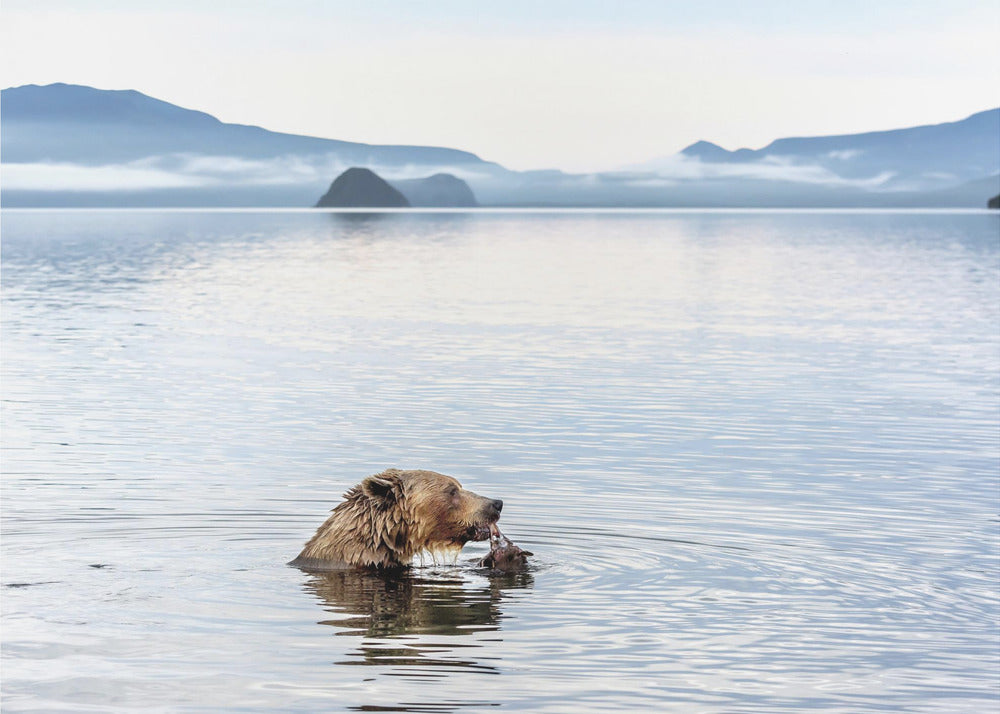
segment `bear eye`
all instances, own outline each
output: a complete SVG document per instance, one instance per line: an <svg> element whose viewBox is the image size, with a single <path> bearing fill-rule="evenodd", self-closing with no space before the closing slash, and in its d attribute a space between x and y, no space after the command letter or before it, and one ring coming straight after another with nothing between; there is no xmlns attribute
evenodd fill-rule
<svg viewBox="0 0 1000 714"><path fill-rule="evenodd" d="M448 492L448 495L453 498L457 496L458 494L458 488L454 486L451 486Z"/></svg>

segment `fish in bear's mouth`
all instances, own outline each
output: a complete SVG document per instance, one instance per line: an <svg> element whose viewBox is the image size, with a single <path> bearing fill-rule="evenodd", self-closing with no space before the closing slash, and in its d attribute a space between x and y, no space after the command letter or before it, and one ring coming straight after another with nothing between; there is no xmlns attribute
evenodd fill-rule
<svg viewBox="0 0 1000 714"><path fill-rule="evenodd" d="M499 536L500 532L497 524L497 520L484 525L474 525L469 527L466 534L469 541L485 541Z"/></svg>

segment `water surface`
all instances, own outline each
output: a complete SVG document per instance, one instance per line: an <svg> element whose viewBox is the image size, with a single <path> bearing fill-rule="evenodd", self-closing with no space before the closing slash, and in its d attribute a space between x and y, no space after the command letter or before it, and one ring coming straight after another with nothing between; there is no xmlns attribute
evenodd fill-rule
<svg viewBox="0 0 1000 714"><path fill-rule="evenodd" d="M984 712L1000 705L1000 474L1000 216L985 213L691 212L584 214L389 214L150 212L7 212L3 213L3 706L6 711L371 711ZM505 499L503 530L535 556L527 573L495 577L472 566L483 545L468 545L457 567L417 567L407 578L357 573L313 575L285 566L349 486L389 466L442 470L481 494Z"/></svg>

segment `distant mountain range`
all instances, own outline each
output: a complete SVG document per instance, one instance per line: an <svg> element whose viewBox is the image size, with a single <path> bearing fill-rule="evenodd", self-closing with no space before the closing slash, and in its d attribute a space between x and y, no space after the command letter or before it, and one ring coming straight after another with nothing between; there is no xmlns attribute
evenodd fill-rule
<svg viewBox="0 0 1000 714"><path fill-rule="evenodd" d="M425 166L483 164L474 154L454 149L418 146L372 145L274 132L254 126L224 123L206 113L185 109L131 90L110 91L75 85L56 84L45 86L28 85L2 91L2 122L3 160L9 162L66 161L91 165L133 161L159 155L185 154L232 156L248 159L269 159L289 155L305 156L334 154L346 162L392 166L421 165Z"/></svg>
<svg viewBox="0 0 1000 714"><path fill-rule="evenodd" d="M814 166L847 181L866 181L885 190L909 190L940 187L941 181L958 183L996 174L1000 163L1000 108L975 114L961 121L896 130L846 135L779 139L759 150L741 149L731 152L709 142L699 141L680 152L683 156L714 164Z"/></svg>
<svg viewBox="0 0 1000 714"><path fill-rule="evenodd" d="M420 196L413 205L434 205L441 195L458 196L459 186L443 178L427 183L428 175L445 173L465 182L482 205L571 206L981 206L1000 191L1000 109L987 110L957 122L853 135L778 139L762 149L730 151L701 140L677 154L618 171L572 175L555 170L515 172L464 151L442 147L373 145L273 132L259 127L224 123L205 113L179 107L131 90L112 91L67 84L5 88L0 97L0 154L3 164L0 204L8 206L311 206L342 171L353 166L370 168L404 194Z"/></svg>

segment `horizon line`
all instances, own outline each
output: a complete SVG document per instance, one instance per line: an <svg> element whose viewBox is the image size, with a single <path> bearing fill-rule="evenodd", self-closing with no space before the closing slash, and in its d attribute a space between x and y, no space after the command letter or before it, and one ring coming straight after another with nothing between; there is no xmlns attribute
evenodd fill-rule
<svg viewBox="0 0 1000 714"><path fill-rule="evenodd" d="M0 207L0 213L85 213L108 212L133 213L268 213L347 214L522 214L633 214L706 213L859 213L884 214L901 213L924 214L975 214L982 213L1000 216L999 211L985 207L488 207L466 208L433 207L407 208L323 208L297 207L48 207Z"/></svg>

